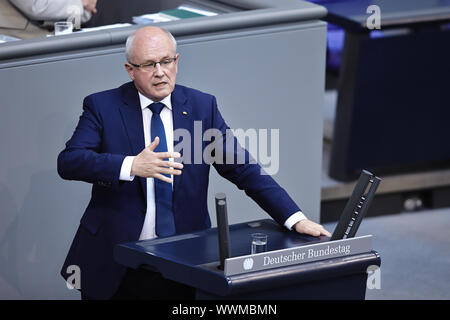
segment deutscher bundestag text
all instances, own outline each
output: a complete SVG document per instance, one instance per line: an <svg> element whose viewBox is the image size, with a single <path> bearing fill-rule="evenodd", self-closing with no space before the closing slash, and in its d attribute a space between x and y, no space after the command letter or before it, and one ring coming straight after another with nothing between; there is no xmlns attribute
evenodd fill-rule
<svg viewBox="0 0 450 320"><path fill-rule="evenodd" d="M277 257L273 257L265 256L263 266L275 264L279 264L283 263L296 261L301 260L306 260L319 257L325 257L343 253L348 255L350 252L350 245L344 246L340 245L335 247L328 246L324 249L315 249L311 248L304 252L299 252L293 251L288 254L281 254Z"/></svg>

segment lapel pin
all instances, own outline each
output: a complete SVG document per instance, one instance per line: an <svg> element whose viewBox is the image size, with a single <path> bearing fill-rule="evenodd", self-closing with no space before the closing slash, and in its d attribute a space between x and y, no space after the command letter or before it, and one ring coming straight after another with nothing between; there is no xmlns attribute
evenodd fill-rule
<svg viewBox="0 0 450 320"><path fill-rule="evenodd" d="M187 112L185 111L181 112L184 114L182 115L187 115Z"/></svg>

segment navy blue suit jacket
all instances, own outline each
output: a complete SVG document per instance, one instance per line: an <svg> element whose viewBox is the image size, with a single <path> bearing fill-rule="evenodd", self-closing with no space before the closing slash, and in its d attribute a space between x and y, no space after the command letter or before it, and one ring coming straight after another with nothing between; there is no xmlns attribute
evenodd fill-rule
<svg viewBox="0 0 450 320"><path fill-rule="evenodd" d="M119 179L122 162L126 156L139 154L145 148L142 115L138 93L132 81L118 88L90 95L85 98L83 104L83 112L73 135L58 158L58 173L63 179L84 181L92 184L92 196L85 211L61 272L64 278L68 278L67 267L71 265L79 265L81 272L81 290L90 297L103 299L111 297L118 288L126 269L114 261L113 250L115 245L138 240L143 225L146 209L146 183L144 178L137 177L132 181L123 181ZM203 162L199 164L184 164L181 176L174 176L173 195L173 210L177 234L210 228L211 224L207 207L207 194L210 164ZM269 175L261 175L259 164L212 164L219 174L232 182L255 201L281 225L295 212L300 210L286 192ZM227 126L218 110L215 97L187 87L176 85L172 95L173 129L186 128L193 137L194 121L202 121L202 132L213 127L225 134ZM192 137L192 151L195 143ZM210 142L202 142L204 147Z"/></svg>

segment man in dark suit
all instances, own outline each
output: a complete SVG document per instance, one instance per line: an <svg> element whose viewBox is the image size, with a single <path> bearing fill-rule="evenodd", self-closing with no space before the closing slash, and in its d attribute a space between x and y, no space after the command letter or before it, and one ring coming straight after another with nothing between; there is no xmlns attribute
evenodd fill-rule
<svg viewBox="0 0 450 320"><path fill-rule="evenodd" d="M116 244L194 231L209 228L211 224L207 208L207 193L210 164L203 160L199 163L195 163L195 156L174 152L174 133L181 128L193 135L195 121L201 124L202 133L213 128L224 136L228 128L220 114L214 96L189 88L175 84L179 57L176 51L176 41L168 31L154 27L146 27L136 31L127 39L125 67L132 80L118 88L90 95L84 99L83 113L72 137L58 157L58 172L63 179L86 181L93 184L91 200L83 216L61 272L64 278L68 278L67 268L74 264L81 269L81 290L83 298L105 299L114 298L192 298L192 289L164 279L158 273L144 272L127 269L114 261L113 249ZM216 161L213 165L219 173L242 189L280 224L300 232L316 236L329 234L322 226L307 219L286 192L268 175L261 174L261 168L258 164L221 161ZM232 152L234 159L240 149L248 159L248 152L238 148L231 150L224 148L224 154ZM186 146L195 149L193 138ZM202 141L202 152L206 146L206 142Z"/></svg>

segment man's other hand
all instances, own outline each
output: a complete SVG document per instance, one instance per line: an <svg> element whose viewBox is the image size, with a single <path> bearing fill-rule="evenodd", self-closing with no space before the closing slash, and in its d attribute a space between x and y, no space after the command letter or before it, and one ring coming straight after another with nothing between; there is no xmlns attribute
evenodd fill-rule
<svg viewBox="0 0 450 320"><path fill-rule="evenodd" d="M162 174L175 175L181 175L182 171L177 169L183 169L183 164L171 161L163 160L165 159L174 158L179 158L182 156L177 152L153 152L159 143L159 137L156 137L154 141L148 146L141 151L135 158L132 164L131 171L131 175L135 175L146 178L150 177L159 179L168 183L172 183L173 179L170 178Z"/></svg>
<svg viewBox="0 0 450 320"><path fill-rule="evenodd" d="M323 228L323 226L312 221L307 219L305 219L298 222L294 225L294 229L298 232L300 233L318 237L319 236L324 235L330 237L331 237L331 235L328 231Z"/></svg>
<svg viewBox="0 0 450 320"><path fill-rule="evenodd" d="M91 12L93 14L97 13L96 4L97 4L97 0L82 0L82 4L84 9Z"/></svg>

